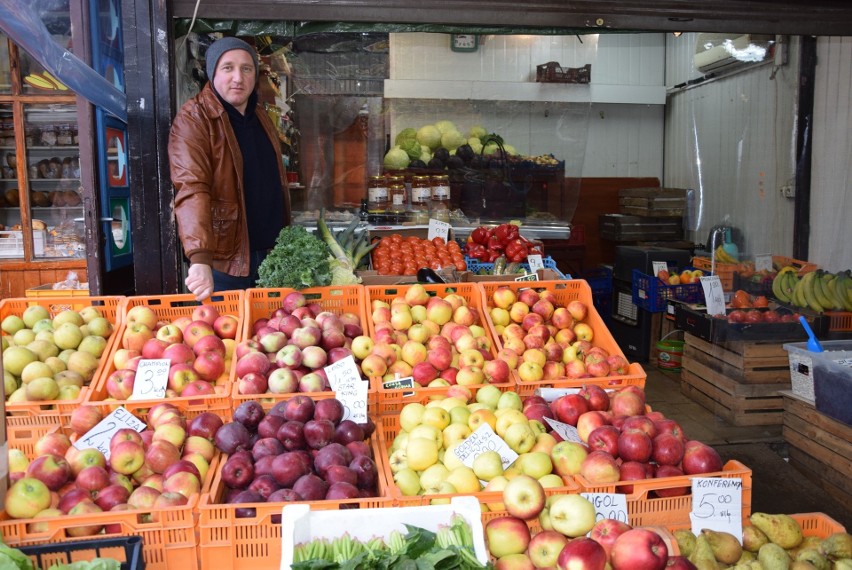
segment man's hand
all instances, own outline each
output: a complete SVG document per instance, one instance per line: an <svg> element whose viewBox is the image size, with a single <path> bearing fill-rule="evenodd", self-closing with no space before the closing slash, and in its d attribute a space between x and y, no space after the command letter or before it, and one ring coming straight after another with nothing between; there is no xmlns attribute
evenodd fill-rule
<svg viewBox="0 0 852 570"><path fill-rule="evenodd" d="M190 292L195 295L198 301L202 301L210 296L213 292L214 285L211 266L204 264L192 264L189 269L185 283Z"/></svg>

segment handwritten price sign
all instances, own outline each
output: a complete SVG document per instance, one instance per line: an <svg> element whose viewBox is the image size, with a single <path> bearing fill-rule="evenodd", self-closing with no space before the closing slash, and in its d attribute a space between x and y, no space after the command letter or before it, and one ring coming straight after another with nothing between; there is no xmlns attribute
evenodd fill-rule
<svg viewBox="0 0 852 570"><path fill-rule="evenodd" d="M712 275L710 276L702 276L700 280L705 296L705 302L707 310L707 314L712 316L725 314L725 308L724 291L720 279L718 275Z"/></svg>
<svg viewBox="0 0 852 570"><path fill-rule="evenodd" d="M629 524L628 512L626 498L625 494L605 493L582 493L581 495L591 502L595 508L596 514L596 521L607 519L612 519Z"/></svg>
<svg viewBox="0 0 852 570"><path fill-rule="evenodd" d="M333 391L337 391L339 383L357 381L362 381L361 373L352 356L348 356L324 368L329 384Z"/></svg>
<svg viewBox="0 0 852 570"><path fill-rule="evenodd" d="M472 468L474 460L478 455L487 451L497 451L500 455L504 470L518 458L518 454L513 451L506 443L503 439L498 436L488 424L483 424L467 438L454 449L455 454L465 465Z"/></svg>
<svg viewBox="0 0 852 570"><path fill-rule="evenodd" d="M429 220L427 239L431 240L436 237L440 237L446 242L448 240L450 224L433 218Z"/></svg>
<svg viewBox="0 0 852 570"><path fill-rule="evenodd" d="M102 452L108 461L110 455L109 446L111 438L119 429L129 428L141 433L147 428L146 424L134 416L123 407L119 407L102 420L88 432L74 443L74 447L80 450L94 448Z"/></svg>
<svg viewBox="0 0 852 570"><path fill-rule="evenodd" d="M168 380L168 375L171 362L169 359L144 359L139 362L136 373L132 393L129 400L154 399L161 399L165 397Z"/></svg>
<svg viewBox="0 0 852 570"><path fill-rule="evenodd" d="M692 510L690 514L693 533L698 534L703 528L731 533L741 541L742 535L742 480L738 478L692 478Z"/></svg>
<svg viewBox="0 0 852 570"><path fill-rule="evenodd" d="M527 261L530 267L530 271L534 273L541 269L544 269L544 265L542 257L540 254L535 254L527 256Z"/></svg>
<svg viewBox="0 0 852 570"><path fill-rule="evenodd" d="M362 424L367 422L367 404L368 382L360 379L341 382L338 385L334 396L344 405L344 414L342 419L348 419Z"/></svg>
<svg viewBox="0 0 852 570"><path fill-rule="evenodd" d="M563 440L578 443L584 443L580 437L577 428L568 424L546 417L544 419Z"/></svg>

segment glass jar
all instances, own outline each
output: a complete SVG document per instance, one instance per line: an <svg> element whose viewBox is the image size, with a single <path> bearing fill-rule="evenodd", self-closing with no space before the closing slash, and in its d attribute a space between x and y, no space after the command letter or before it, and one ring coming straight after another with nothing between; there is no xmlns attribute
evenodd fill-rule
<svg viewBox="0 0 852 570"><path fill-rule="evenodd" d="M396 183L398 184L390 184L389 189L390 199L390 203L388 211L396 214L400 214L406 212L406 198L405 185Z"/></svg>
<svg viewBox="0 0 852 570"><path fill-rule="evenodd" d="M368 188L367 209L369 213L385 213L388 209L390 202L390 197L388 185L384 176L370 176L368 182Z"/></svg>
<svg viewBox="0 0 852 570"><path fill-rule="evenodd" d="M449 222L450 196L450 190L449 177L446 175L437 175L432 178L431 185L431 201L432 217L441 221Z"/></svg>
<svg viewBox="0 0 852 570"><path fill-rule="evenodd" d="M411 197L411 207L415 223L428 223L428 219L431 196L431 184L429 176L414 176L412 180Z"/></svg>

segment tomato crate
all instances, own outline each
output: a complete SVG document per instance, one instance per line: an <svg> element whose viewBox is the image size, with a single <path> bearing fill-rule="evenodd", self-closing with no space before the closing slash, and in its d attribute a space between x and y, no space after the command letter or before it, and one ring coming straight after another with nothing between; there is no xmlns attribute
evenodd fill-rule
<svg viewBox="0 0 852 570"><path fill-rule="evenodd" d="M22 547L20 550L34 561L35 568L45 570L56 565L64 566L79 561L90 561L95 558L110 558L119 562L121 570L145 570L145 563L142 553L142 538L138 536L128 536L52 544L42 544Z"/></svg>
<svg viewBox="0 0 852 570"><path fill-rule="evenodd" d="M210 492L202 495L197 507L199 540L198 553L201 570L278 570L282 555L282 508L286 505L309 505L312 510L372 509L393 506L378 445L378 432L373 432L370 443L378 474L378 496L354 499L263 503L222 504L227 488L221 477L221 469L228 457L223 456L212 483Z"/></svg>
<svg viewBox="0 0 852 570"><path fill-rule="evenodd" d="M10 298L0 301L0 321L11 315L21 316L28 307L39 306L47 310L50 319L65 310L81 311L92 306L111 324L112 330L98 358L96 367L92 368L91 363L80 363L86 367L78 369L84 373L84 385L75 398L35 401L6 401L6 421L8 426L19 425L58 424L68 422L71 412L87 399L100 376L107 367L110 352L120 337L119 333L123 320L123 305L127 302L124 296L68 296L66 297Z"/></svg>
<svg viewBox="0 0 852 570"><path fill-rule="evenodd" d="M698 477L740 478L742 482L742 511L745 517L751 513L752 495L752 471L739 461L730 460L723 467L721 471L702 474L596 484L592 483L579 474L574 476L581 489L580 493L621 493L626 495L629 522L630 526L666 526L689 523L692 509L691 478ZM685 489L685 494L672 497L658 497L656 491L680 489ZM625 494L625 489L632 491Z"/></svg>
<svg viewBox="0 0 852 570"><path fill-rule="evenodd" d="M428 505L435 501L448 500L460 495L475 496L483 506L483 521L507 515L503 503L503 496L502 491L487 491L467 492L455 494L427 494L408 496L404 495L394 481L393 474L388 460L390 456L389 451L395 438L401 431L398 415L381 416L376 430L380 434L379 441L379 448L382 455L382 464L385 471L385 476L394 504L404 507ZM581 488L578 483L570 478L563 478L563 486L544 488L548 497L558 495L581 493Z"/></svg>
<svg viewBox="0 0 852 570"><path fill-rule="evenodd" d="M840 523L824 513L815 512L817 513L793 513L788 515L800 525L804 537L811 537L826 538L832 534L846 532L845 527ZM672 531L691 528L691 524L688 519L678 524L671 524L665 525ZM743 526L750 526L749 515L744 514L743 519Z"/></svg>
<svg viewBox="0 0 852 570"><path fill-rule="evenodd" d="M482 292L478 283L455 283L451 284L428 284L422 285L431 297L447 298L450 294L459 296L475 316L475 321L482 330L482 337L492 358L496 358L497 353L495 341L487 324L486 308L483 301ZM421 386L415 383L414 388L396 389L387 389L382 384L382 379L377 377L370 380L378 391L378 406L380 414L397 411L406 401L407 394L412 393L439 396L446 396L447 386ZM410 285L398 285L394 286L365 286L366 298L366 305L372 307L374 302L378 301L390 304L394 299L403 297L411 287ZM374 340L378 339L376 328L371 316L368 320L370 335ZM493 383L499 387L510 388L515 384L511 376L504 382ZM486 383L466 385L471 389Z"/></svg>
<svg viewBox="0 0 852 570"><path fill-rule="evenodd" d="M700 282L675 285L664 284L658 277L646 274L634 268L632 282L632 300L635 305L650 312L666 312L667 301L671 299L689 303L704 303L704 297L703 288Z"/></svg>
<svg viewBox="0 0 852 570"><path fill-rule="evenodd" d="M505 344L490 314L493 295L500 288L507 287L518 296L523 289L531 289L539 292L548 291L555 296L555 307L566 307L571 301L579 301L586 305L587 313L583 321L592 329L592 344L603 349L610 355L617 355L626 359L625 355L616 342L601 316L595 307L591 289L586 281L581 278L564 281L556 281L484 283L479 284L482 288L486 307L484 311L488 325L498 350L504 349ZM612 375L600 378L583 378L586 384L592 382L615 388L626 385L644 385L647 375L641 365L630 362L626 374L620 375ZM564 377L536 380L522 380L516 371L516 389L522 397L533 395L536 389L544 387L569 388L578 387L578 379Z"/></svg>
<svg viewBox="0 0 852 570"><path fill-rule="evenodd" d="M244 310L244 291L227 291L216 293L203 303L199 303L192 294L183 294L156 296L129 296L123 306L122 324L117 333L116 341L113 345L104 367L86 398L85 403L98 404L102 402L108 402L110 406L124 405L129 409L147 408L161 400L149 399L112 399L107 389L108 378L117 370L116 355L125 347L122 341L128 330L127 316L130 312L139 307L146 307L153 311L154 316L149 318L156 321L152 328L156 328L165 323L173 324L181 318L187 325L191 320L195 309L204 306L212 307L220 315L230 315L238 321L231 348L242 340L242 325ZM226 353L226 367L221 376L214 382L214 393L201 395L185 396L167 396L169 402L186 402L189 406L184 412L193 415L211 409L219 411L226 407L230 409L230 395L235 373L235 362L230 359L230 355Z"/></svg>
<svg viewBox="0 0 852 570"><path fill-rule="evenodd" d="M362 335L367 335L367 315L364 294L364 287L359 285L336 286L308 288L297 291L305 296L309 305L316 304L321 311L329 311L339 316L346 313L356 316L363 331ZM297 290L288 288L255 288L246 290L242 338L249 339L253 337L253 325L259 319L268 318L277 310L282 308L284 297ZM230 394L234 407L247 400L263 399L272 402L291 399L292 393L280 394L276 393L252 394L241 394L239 386L239 379L235 377ZM376 409L378 397L375 388L371 386L368 392L368 412L372 414ZM333 392L299 392L312 398L333 396Z"/></svg>

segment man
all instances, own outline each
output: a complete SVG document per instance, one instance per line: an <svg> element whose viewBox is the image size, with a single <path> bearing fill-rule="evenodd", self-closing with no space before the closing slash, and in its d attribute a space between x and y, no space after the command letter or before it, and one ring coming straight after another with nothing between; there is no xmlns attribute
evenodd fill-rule
<svg viewBox="0 0 852 570"><path fill-rule="evenodd" d="M169 142L170 173L176 191L174 205L179 237L190 266L185 284L198 300L206 299L215 291L244 289L255 286L258 267L283 227L290 222L290 207L285 174L277 132L259 100L256 90L259 69L257 54L249 44L236 38L227 37L214 42L206 52L206 65L208 82L197 95L184 104L173 121Z"/></svg>

